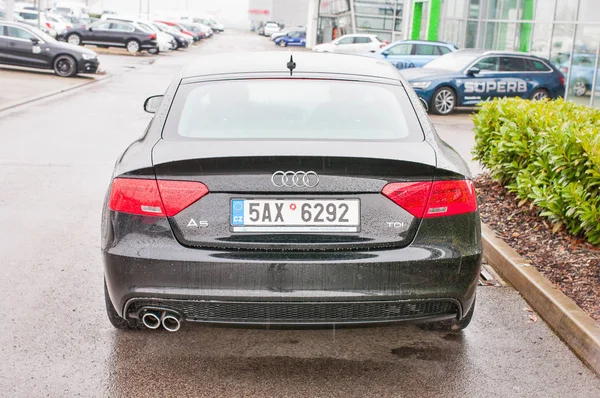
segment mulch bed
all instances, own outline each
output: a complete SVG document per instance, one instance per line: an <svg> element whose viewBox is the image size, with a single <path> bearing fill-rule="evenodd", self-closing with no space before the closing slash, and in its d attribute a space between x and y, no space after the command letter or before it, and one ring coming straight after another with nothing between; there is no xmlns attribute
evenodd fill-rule
<svg viewBox="0 0 600 398"><path fill-rule="evenodd" d="M482 221L497 232L498 236L525 258L531 261L532 265L556 285L594 319L600 322L600 247L594 246L582 239L571 235L563 229L553 234L551 222L538 216L539 209L528 204L518 207L519 199L484 173L476 178L475 182Z"/></svg>

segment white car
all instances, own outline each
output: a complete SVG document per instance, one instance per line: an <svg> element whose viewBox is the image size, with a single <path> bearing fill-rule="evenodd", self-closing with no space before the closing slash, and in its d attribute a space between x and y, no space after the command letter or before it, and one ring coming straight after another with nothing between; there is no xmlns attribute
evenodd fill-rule
<svg viewBox="0 0 600 398"><path fill-rule="evenodd" d="M312 50L315 52L343 53L348 54L363 54L376 51L386 45L386 44L380 41L376 35L370 34L348 34L350 35L345 35L329 43L325 43L314 46Z"/></svg>
<svg viewBox="0 0 600 398"><path fill-rule="evenodd" d="M59 36L63 35L67 30L72 28L72 24L68 21L58 14L54 14L46 13L46 18L54 27L55 32L56 30L56 35Z"/></svg>
<svg viewBox="0 0 600 398"><path fill-rule="evenodd" d="M280 28L278 24L274 23L267 23L264 27L264 36L268 36L270 37L271 35L280 31Z"/></svg>
<svg viewBox="0 0 600 398"><path fill-rule="evenodd" d="M46 18L46 13L41 13L39 16L39 28L44 32L53 37L56 37L58 33L56 30L53 22ZM25 23L37 27L38 25L38 12L33 10L24 10L15 10L14 13L19 16L23 18Z"/></svg>

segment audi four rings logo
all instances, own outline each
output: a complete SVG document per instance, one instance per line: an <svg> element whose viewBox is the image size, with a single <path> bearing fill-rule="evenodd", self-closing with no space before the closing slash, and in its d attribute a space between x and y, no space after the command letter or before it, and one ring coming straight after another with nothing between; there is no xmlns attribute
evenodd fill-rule
<svg viewBox="0 0 600 398"><path fill-rule="evenodd" d="M290 171L276 171L271 178L272 183L277 187L296 187L305 188L303 187L313 188L319 184L319 177L315 172L311 171L306 172L302 171L296 171L298 172Z"/></svg>

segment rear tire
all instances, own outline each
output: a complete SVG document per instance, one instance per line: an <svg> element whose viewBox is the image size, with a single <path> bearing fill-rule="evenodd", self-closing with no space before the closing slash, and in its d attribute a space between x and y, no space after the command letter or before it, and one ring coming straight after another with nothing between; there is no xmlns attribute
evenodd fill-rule
<svg viewBox="0 0 600 398"><path fill-rule="evenodd" d="M281 40L283 41L280 41L279 45L282 47L286 47L287 46L287 42L285 40Z"/></svg>
<svg viewBox="0 0 600 398"><path fill-rule="evenodd" d="M447 115L451 114L454 110L456 106L457 101L457 97L454 91L449 87L441 87L436 90L432 98L432 103L430 107L431 112L438 115Z"/></svg>
<svg viewBox="0 0 600 398"><path fill-rule="evenodd" d="M419 325L420 328L424 330L433 331L459 332L468 327L473 318L476 301L476 297L475 297L468 313L460 320L455 319L451 320L436 322L428 323Z"/></svg>
<svg viewBox="0 0 600 398"><path fill-rule="evenodd" d="M81 36L77 35L79 34L71 33L73 34L69 34L66 38L67 43L78 46L81 45Z"/></svg>
<svg viewBox="0 0 600 398"><path fill-rule="evenodd" d="M109 296L106 285L106 281L104 281L104 292L107 315L111 324L116 328L122 330L139 329L137 322L133 321L129 321L119 316L112 303Z"/></svg>
<svg viewBox="0 0 600 398"><path fill-rule="evenodd" d="M545 89L535 89L531 96L531 100L533 101L537 101L541 100L550 99L550 95L548 91Z"/></svg>
<svg viewBox="0 0 600 398"><path fill-rule="evenodd" d="M139 42L136 40L129 40L126 44L126 48L128 52L132 53L136 53L140 51L141 47Z"/></svg>
<svg viewBox="0 0 600 398"><path fill-rule="evenodd" d="M573 89L573 94L578 97L584 96L588 90L588 86L587 82L583 79L578 79L574 82Z"/></svg>

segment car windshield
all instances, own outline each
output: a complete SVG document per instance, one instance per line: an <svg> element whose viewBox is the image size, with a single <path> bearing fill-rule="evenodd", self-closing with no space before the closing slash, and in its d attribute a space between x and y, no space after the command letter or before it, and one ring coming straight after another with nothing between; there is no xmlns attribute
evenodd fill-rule
<svg viewBox="0 0 600 398"><path fill-rule="evenodd" d="M415 124L416 117L403 89L399 86L358 82L339 81L275 79L263 80L258 79L195 84L184 84L179 89L167 120L167 133L178 139L268 139L299 140L303 139L320 140L423 140L422 134Z"/></svg>
<svg viewBox="0 0 600 398"><path fill-rule="evenodd" d="M423 68L430 69L440 69L452 71L462 71L469 65L478 58L480 54L466 53L457 52L453 52L445 55L441 56L426 64Z"/></svg>

